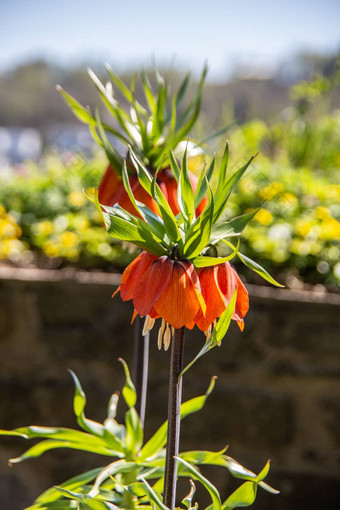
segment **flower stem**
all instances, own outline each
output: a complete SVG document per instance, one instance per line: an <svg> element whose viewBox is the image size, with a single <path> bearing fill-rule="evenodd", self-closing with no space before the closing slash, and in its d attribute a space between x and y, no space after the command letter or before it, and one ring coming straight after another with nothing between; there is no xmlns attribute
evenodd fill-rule
<svg viewBox="0 0 340 510"><path fill-rule="evenodd" d="M168 417L168 423L165 470L164 485L164 495L163 499L164 503L170 510L174 510L176 498L177 470L177 459L174 458L178 456L179 449L180 429L180 412L182 393L182 377L179 376L183 368L184 337L185 327L179 329L175 329L171 344L171 354L169 384Z"/></svg>
<svg viewBox="0 0 340 510"><path fill-rule="evenodd" d="M134 369L134 381L137 394L136 409L140 417L142 426L144 425L146 404L147 387L148 377L149 346L149 333L148 331L144 337L142 333L144 324L144 320L138 315L135 321L135 328Z"/></svg>

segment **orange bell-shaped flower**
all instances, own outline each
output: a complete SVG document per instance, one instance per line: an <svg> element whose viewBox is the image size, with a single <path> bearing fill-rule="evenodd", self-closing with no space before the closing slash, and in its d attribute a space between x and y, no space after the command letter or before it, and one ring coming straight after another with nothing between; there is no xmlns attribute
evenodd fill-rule
<svg viewBox="0 0 340 510"><path fill-rule="evenodd" d="M173 260L169 257L165 256L157 258L143 251L124 271L119 289L123 300L133 299L133 303L136 311L142 317L147 315L153 319L160 317L174 328L180 328L191 323L199 313L205 315L206 306L200 290L200 285L197 273L192 263L185 259Z"/></svg>
<svg viewBox="0 0 340 510"><path fill-rule="evenodd" d="M210 326L217 318L221 316L231 300L236 287L237 293L235 309L231 319L236 320L242 332L244 328L244 323L243 319L249 308L249 300L247 291L244 285L240 279L235 269L227 262L213 266L202 268L199 273L199 278L201 287L201 291L206 304L206 313L205 318L203 315L196 317L195 322L200 329L204 331L208 330Z"/></svg>

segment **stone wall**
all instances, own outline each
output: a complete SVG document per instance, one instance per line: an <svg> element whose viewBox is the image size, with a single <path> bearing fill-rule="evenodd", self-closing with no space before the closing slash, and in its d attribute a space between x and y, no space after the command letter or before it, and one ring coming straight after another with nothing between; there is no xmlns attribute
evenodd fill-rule
<svg viewBox="0 0 340 510"><path fill-rule="evenodd" d="M218 375L217 384L203 411L183 421L181 449L203 448L218 450L229 444L229 454L254 471L259 471L269 457L273 461L268 481L282 492L277 497L260 490L254 508L260 510L288 510L339 509L340 498L340 295L313 293L249 286L251 306L243 334L233 323L221 347L211 351L193 367L184 379L184 400L206 391L211 375ZM103 421L110 393L122 386L123 370L117 359L121 355L132 368L133 350L133 328L129 325L132 312L131 304L109 298L119 282L117 276L100 273L39 271L0 268L0 428L6 429L29 424L75 426L72 408L73 384L66 369L72 368L80 379L88 396L87 416ZM79 472L98 466L98 459L95 455L75 454L66 450L49 452L39 459L7 467L7 459L22 453L29 446L24 440L13 438L0 438L0 504L4 510L21 510L48 486L59 483ZM152 333L146 435L150 435L166 418L168 354L157 350L155 337L157 332ZM199 332L195 331L187 337L185 349L186 362L198 352L204 338ZM233 486L233 481L219 469L211 473L223 495Z"/></svg>

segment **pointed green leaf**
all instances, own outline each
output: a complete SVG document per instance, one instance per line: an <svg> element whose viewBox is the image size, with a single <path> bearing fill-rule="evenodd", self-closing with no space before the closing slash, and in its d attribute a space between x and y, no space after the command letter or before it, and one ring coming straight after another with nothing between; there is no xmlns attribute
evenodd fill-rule
<svg viewBox="0 0 340 510"><path fill-rule="evenodd" d="M10 464L18 463L28 459L35 458L40 456L44 453L52 449L66 448L96 453L100 455L111 456L122 456L119 452L114 451L104 446L90 444L86 442L81 443L77 442L68 441L52 440L47 439L39 443L32 447L19 457L10 460Z"/></svg>
<svg viewBox="0 0 340 510"><path fill-rule="evenodd" d="M200 481L209 493L212 499L214 510L221 510L222 506L219 494L215 486L196 469L183 459L179 457L177 457L178 462L184 466L189 471L193 478Z"/></svg>
<svg viewBox="0 0 340 510"><path fill-rule="evenodd" d="M251 259L245 255L239 252L237 254L241 261L248 267L257 273L263 278L267 281L278 287L283 287L285 286L280 284L273 278L272 278L268 272L256 262Z"/></svg>
<svg viewBox="0 0 340 510"><path fill-rule="evenodd" d="M143 442L143 430L141 424L140 419L135 409L132 406L129 411L125 414L126 432L126 436L125 440L126 442L126 449L129 455L131 453L135 455L137 454L142 446Z"/></svg>
<svg viewBox="0 0 340 510"><path fill-rule="evenodd" d="M77 417L81 415L83 412L85 408L86 404L86 396L81 385L79 380L76 375L73 371L69 369L69 373L70 373L73 379L75 386L75 393L73 401L73 406L74 412Z"/></svg>
<svg viewBox="0 0 340 510"><path fill-rule="evenodd" d="M118 208L116 207L112 208L113 214L104 213L106 229L116 238L122 240L133 243L152 254L159 256L165 255L169 252L163 247L150 231L145 223L135 218L136 224L131 223L131 218L127 219L118 216ZM116 208L117 214L114 212Z"/></svg>
<svg viewBox="0 0 340 510"><path fill-rule="evenodd" d="M178 183L180 176L180 169L178 165L177 161L174 155L172 150L170 150L170 163L172 171Z"/></svg>
<svg viewBox="0 0 340 510"><path fill-rule="evenodd" d="M248 481L243 484L223 503L222 508L224 510L232 510L239 507L247 507L253 504L256 498L257 488L257 484L253 482Z"/></svg>
<svg viewBox="0 0 340 510"><path fill-rule="evenodd" d="M195 485L192 480L189 480L190 484L190 490L189 492L182 501L182 504L189 510L197 508L197 502L194 508L192 505L192 502L196 489Z"/></svg>
<svg viewBox="0 0 340 510"><path fill-rule="evenodd" d="M239 181L254 159L258 155L256 154L249 159L248 162L239 169L224 182L222 182L222 177L220 177L219 182L221 184L217 189L214 197L215 201L215 205L214 224L216 222L223 212L225 208L226 203L233 189ZM222 169L222 175L224 175L223 168Z"/></svg>
<svg viewBox="0 0 340 510"><path fill-rule="evenodd" d="M183 256L190 259L198 256L207 245L210 239L214 210L214 201L212 192L208 184L209 194L209 202L199 217L194 222L186 233L186 240L183 252Z"/></svg>
<svg viewBox="0 0 340 510"><path fill-rule="evenodd" d="M26 434L19 432L15 430L8 430L10 431L4 430L0 430L0 435L9 436L14 436L21 437L26 439L29 437Z"/></svg>
<svg viewBox="0 0 340 510"><path fill-rule="evenodd" d="M180 179L179 179L177 191L177 198L178 202L181 212L187 223L189 226L195 214L194 203L194 199L193 192L187 166L187 149L185 149L181 167Z"/></svg>
<svg viewBox="0 0 340 510"><path fill-rule="evenodd" d="M264 480L266 477L269 471L270 467L270 460L268 460L266 464L259 474L256 478L256 482L258 483Z"/></svg>
<svg viewBox="0 0 340 510"><path fill-rule="evenodd" d="M254 217L260 209L256 209L255 211L239 216L227 221L222 222L214 226L211 233L210 242L214 242L214 241L229 237L237 236L241 235L243 231L248 224Z"/></svg>
<svg viewBox="0 0 340 510"><path fill-rule="evenodd" d="M144 486L145 490L146 493L151 503L153 503L157 509L162 510L170 510L163 503L160 494L155 491L148 483L145 479L141 478L141 480Z"/></svg>
<svg viewBox="0 0 340 510"><path fill-rule="evenodd" d="M215 158L213 158L206 172L204 169L203 169L200 175L199 179L195 193L194 200L194 204L195 208L197 208L203 199L207 191L207 187L208 183L210 183L214 170L215 162Z"/></svg>
<svg viewBox="0 0 340 510"><path fill-rule="evenodd" d="M125 401L129 408L131 408L135 406L137 398L136 390L134 385L131 379L129 370L127 365L125 361L121 358L117 359L122 363L124 369L126 381L122 391L123 396Z"/></svg>

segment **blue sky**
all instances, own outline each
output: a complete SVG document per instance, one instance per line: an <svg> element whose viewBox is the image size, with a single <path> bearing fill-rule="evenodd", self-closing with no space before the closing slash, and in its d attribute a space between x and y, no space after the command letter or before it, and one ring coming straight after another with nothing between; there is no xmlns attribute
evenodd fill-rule
<svg viewBox="0 0 340 510"><path fill-rule="evenodd" d="M156 62L168 64L175 55L177 65L190 68L197 74L206 60L209 64L210 79L223 79L238 63L249 64L254 63L269 69L282 59L286 59L298 51L307 50L322 52L334 51L340 48L340 2L336 0L204 0L174 0L170 1L154 0L100 0L96 1L74 0L1 0L0 63L1 70L32 57L44 57L68 64L74 61L91 64L94 60L109 62L121 71L132 66L139 67L150 64L154 55Z"/></svg>

